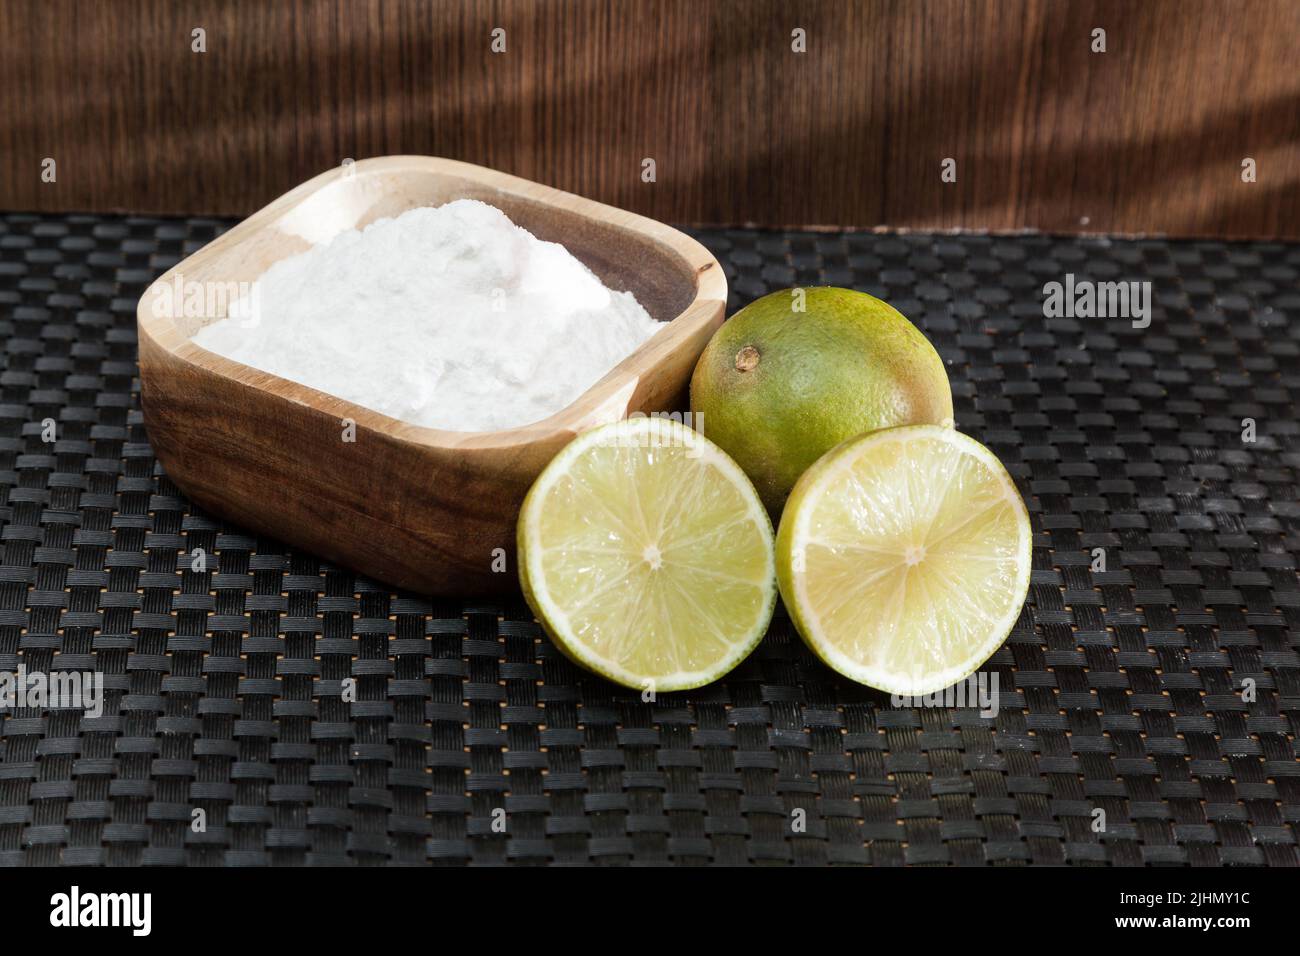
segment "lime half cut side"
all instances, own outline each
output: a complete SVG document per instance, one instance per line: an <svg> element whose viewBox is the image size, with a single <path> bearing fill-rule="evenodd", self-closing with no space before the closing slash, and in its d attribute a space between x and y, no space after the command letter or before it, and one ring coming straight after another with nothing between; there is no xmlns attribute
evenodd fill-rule
<svg viewBox="0 0 1300 956"><path fill-rule="evenodd" d="M722 450L693 430L667 418L634 418L581 433L544 469L525 499L517 528L521 584L529 605L555 644L572 660L626 687L666 691L694 688L716 680L734 668L759 643L770 621L776 597L774 542L771 522L747 476Z"/></svg>
<svg viewBox="0 0 1300 956"><path fill-rule="evenodd" d="M921 696L949 687L971 675L1003 643L1023 608L1031 571L1031 527L1026 507L1005 469L989 449L948 427L917 425L877 431L841 444L813 465L796 484L783 515L777 541L779 590L802 638L826 664L856 681L901 696Z"/></svg>

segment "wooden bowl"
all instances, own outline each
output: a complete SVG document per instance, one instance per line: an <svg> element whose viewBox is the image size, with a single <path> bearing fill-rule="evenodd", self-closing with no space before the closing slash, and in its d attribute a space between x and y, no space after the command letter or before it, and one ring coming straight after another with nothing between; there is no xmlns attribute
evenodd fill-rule
<svg viewBox="0 0 1300 956"><path fill-rule="evenodd" d="M164 471L192 500L210 512L400 587L438 594L493 593L515 588L514 539L516 518L524 495L543 466L579 431L638 412L680 408L697 357L723 319L727 288L721 266L702 245L663 224L555 189L469 164L431 157L397 156L366 160L318 176L276 200L157 279L138 304L141 399L148 434ZM207 351L190 341L198 329L227 315L219 293L226 283L254 281L273 263L347 230L420 206L443 204L461 197L490 202L541 239L560 242L614 290L630 290L663 328L571 405L533 425L493 432L465 433L415 426ZM216 290L212 314L187 316L182 308L167 309L159 283L179 292L193 288ZM354 423L354 441L345 441L348 422Z"/></svg>

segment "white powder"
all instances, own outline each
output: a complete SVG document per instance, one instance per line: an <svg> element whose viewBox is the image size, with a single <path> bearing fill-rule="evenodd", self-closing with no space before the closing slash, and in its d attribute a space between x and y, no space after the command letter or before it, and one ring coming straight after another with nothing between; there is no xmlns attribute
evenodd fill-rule
<svg viewBox="0 0 1300 956"><path fill-rule="evenodd" d="M461 431L494 430L533 423L567 406L660 328L630 292L613 292L563 246L539 240L494 207L474 200L458 200L437 208L418 208L336 236L328 242L274 264L256 283L256 320L228 318L201 329L193 339L200 347L416 425Z"/></svg>

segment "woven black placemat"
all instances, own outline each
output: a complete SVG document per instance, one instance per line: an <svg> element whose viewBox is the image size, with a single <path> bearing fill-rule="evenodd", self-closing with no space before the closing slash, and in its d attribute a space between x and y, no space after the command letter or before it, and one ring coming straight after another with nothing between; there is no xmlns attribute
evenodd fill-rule
<svg viewBox="0 0 1300 956"><path fill-rule="evenodd" d="M542 637L522 602L434 601L396 592L196 512L155 465L136 399L135 304L147 282L226 228L217 221L5 215L0 223L0 671L102 671L107 696L101 717L74 710L0 709L0 864L196 864L493 862L1299 864L1300 594L1296 577L1300 370L1300 246L722 231L697 233L725 264L734 309L766 291L792 285L843 284L885 297L923 328L949 364L959 427L995 449L1016 479L1034 518L1034 574L1028 605L1009 640L984 669L999 676L1000 709L990 718L970 709L904 708L839 678L809 656L783 616L751 659L720 683L648 702L574 668ZM1154 318L1144 331L1121 319L1044 319L1042 285L1065 276L1152 281ZM340 700L340 681L357 678L357 702ZM209 555L205 572L191 570L194 548ZM1256 441L1243 441L1243 419L1255 420Z"/></svg>

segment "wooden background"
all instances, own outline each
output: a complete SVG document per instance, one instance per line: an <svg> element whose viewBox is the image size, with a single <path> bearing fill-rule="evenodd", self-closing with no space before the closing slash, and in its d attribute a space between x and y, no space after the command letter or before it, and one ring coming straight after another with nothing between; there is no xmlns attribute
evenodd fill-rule
<svg viewBox="0 0 1300 956"><path fill-rule="evenodd" d="M0 0L0 209L245 214L342 159L403 152L445 155L494 167L675 223L872 226L1300 238L1300 3L1295 0L928 0L886 2L743 0L557 0L512 2L119 0ZM1241 161L1249 155L1258 162L1258 182L1241 182ZM1092 28L1106 28L1108 53L1090 53ZM506 29L507 53L490 53L490 31ZM957 183L940 182L943 158L957 159ZM57 182L40 181L44 157L57 159ZM791 52L793 28L807 30L807 53ZM207 53L190 51L195 26L207 31ZM656 160L657 182L641 182L641 162Z"/></svg>

